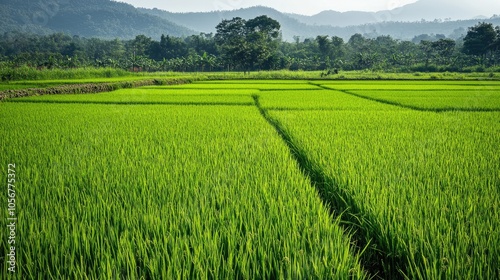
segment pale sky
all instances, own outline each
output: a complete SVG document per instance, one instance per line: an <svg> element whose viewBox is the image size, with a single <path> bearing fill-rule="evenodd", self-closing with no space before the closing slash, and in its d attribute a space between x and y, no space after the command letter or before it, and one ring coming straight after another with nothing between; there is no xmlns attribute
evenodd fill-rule
<svg viewBox="0 0 500 280"><path fill-rule="evenodd" d="M372 11L389 10L411 3L418 1L416 0L323 0L253 0L184 0L117 0L117 1L129 3L137 7L152 8L156 8L173 12L195 12L206 11L231 10L250 7L259 5L274 8L282 12L294 13L308 15L313 15L325 10L333 10L342 12L349 11Z"/></svg>

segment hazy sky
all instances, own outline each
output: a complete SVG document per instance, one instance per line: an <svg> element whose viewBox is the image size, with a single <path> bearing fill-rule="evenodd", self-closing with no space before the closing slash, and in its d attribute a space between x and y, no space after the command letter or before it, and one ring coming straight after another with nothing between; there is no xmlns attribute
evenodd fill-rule
<svg viewBox="0 0 500 280"><path fill-rule="evenodd" d="M164 1L158 0L117 0L128 3L137 7L154 8L175 12L192 12L222 10L231 10L259 5L270 7L274 8L282 12L286 12L310 15L318 13L325 10L346 11L356 10L357 11L372 11L389 10L411 3L418 1L416 0L323 0L266 0L212 0L168 0ZM465 1L470 0L459 0L456 2ZM491 0L494 1L500 1L500 0Z"/></svg>

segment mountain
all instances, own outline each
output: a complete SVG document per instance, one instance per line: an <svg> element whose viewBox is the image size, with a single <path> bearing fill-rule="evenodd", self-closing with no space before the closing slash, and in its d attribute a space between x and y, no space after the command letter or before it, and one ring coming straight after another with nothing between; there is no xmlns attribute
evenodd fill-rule
<svg viewBox="0 0 500 280"><path fill-rule="evenodd" d="M500 13L500 1L496 0L481 0L467 1L445 0L420 0L414 3L406 5L388 12L390 15L393 21L417 21L423 19L431 21L437 19L463 20L481 18L486 18L495 16L491 13L495 12Z"/></svg>
<svg viewBox="0 0 500 280"><path fill-rule="evenodd" d="M41 0L0 0L0 15L1 21L0 34L10 31L30 32L40 34L46 34L58 32L86 37L94 37L110 39L115 38L130 39L141 34L158 39L163 34L178 36L184 36L197 33L187 28L161 18L142 13L131 5L107 0L53 0L49 1Z"/></svg>
<svg viewBox="0 0 500 280"><path fill-rule="evenodd" d="M312 16L307 16L295 14L286 14L289 16L303 23L310 25L327 25L339 27L379 23L384 22L413 22L425 20L432 21L439 19L448 21L455 20L482 19L488 19L482 14L489 14L491 17L491 11L498 11L500 14L500 1L492 0L458 1L452 0L421 0L395 9L376 12L361 12L353 11L349 12L325 11Z"/></svg>
<svg viewBox="0 0 500 280"><path fill-rule="evenodd" d="M308 16L296 14L286 14L290 17L296 19L301 22L310 25L326 25L338 27L343 27L374 23L381 21L377 18L376 13L366 12L340 12L329 10L312 16Z"/></svg>
<svg viewBox="0 0 500 280"><path fill-rule="evenodd" d="M464 16L459 12L469 7L467 3L453 4L452 0L422 0L393 10L374 13L362 12L345 12L325 11L313 16L304 16L282 13L274 9L260 6L230 11L222 11L198 13L174 13L156 9L136 8L128 4L106 0L0 0L0 34L10 31L22 31L40 34L59 32L86 37L130 39L142 34L157 40L162 34L180 37L201 33L214 33L217 25L224 19L231 19L236 16L248 19L267 14L281 23L283 40L292 41L298 36L302 40L320 35L338 36L347 41L353 34L359 33L367 37L387 35L399 40L411 40L420 34L442 34L452 38L458 38L466 33L467 28L477 24L478 20L453 20L421 21L424 14L433 19L437 17L442 18L446 15ZM500 17L483 20L500 26ZM484 11L477 7L470 9L469 13L477 13ZM480 3L493 0L475 0L474 3Z"/></svg>
<svg viewBox="0 0 500 280"><path fill-rule="evenodd" d="M189 13L174 13L156 9L139 9L141 12L168 20L198 31L206 33L215 33L216 25L224 19L231 19L236 16L246 19L254 18L261 15L267 15L280 22L284 41L293 41L296 35L302 39L314 38L318 35L338 36L347 41L354 34L359 33L367 37L376 37L382 35L389 35L395 39L406 40L411 40L415 37L422 34L441 34L456 39L466 34L467 28L477 24L478 20L463 20L453 21L449 20L417 21L394 21L395 17L390 17L384 12L373 13L363 12L351 12L343 13L331 11L326 11L314 16L302 16L282 13L272 8L260 6L230 11L205 12ZM500 18L493 18L481 21L491 22L500 26ZM394 11L403 17L408 10ZM344 26L335 22L343 22Z"/></svg>

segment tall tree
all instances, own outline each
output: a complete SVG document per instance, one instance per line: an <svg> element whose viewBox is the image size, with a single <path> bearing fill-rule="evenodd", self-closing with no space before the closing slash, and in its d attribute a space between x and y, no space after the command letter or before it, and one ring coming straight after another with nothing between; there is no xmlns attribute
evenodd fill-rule
<svg viewBox="0 0 500 280"><path fill-rule="evenodd" d="M344 40L341 38L337 36L332 36L331 41L332 41L333 53L333 57L335 60L339 60L343 57L345 52L344 47Z"/></svg>
<svg viewBox="0 0 500 280"><path fill-rule="evenodd" d="M438 63L446 65L450 63L451 59L452 56L455 50L456 44L455 40L449 39L441 39L437 41L432 43L432 47L437 55L437 57Z"/></svg>
<svg viewBox="0 0 500 280"><path fill-rule="evenodd" d="M475 55L481 57L481 64L484 64L485 62L486 55L493 50L495 41L497 40L497 34L492 24L483 22L469 28L468 32L464 39L463 51L467 54L471 55Z"/></svg>
<svg viewBox="0 0 500 280"><path fill-rule="evenodd" d="M423 53L422 58L425 59L425 68L427 72L429 69L430 64L435 56L435 49L433 48L433 44L431 41L423 40L424 41L420 41L419 45L420 49L422 52Z"/></svg>
<svg viewBox="0 0 500 280"><path fill-rule="evenodd" d="M186 56L188 53L187 45L184 41L179 38L174 37L167 35L168 36L162 35L160 41L159 45L160 47L160 53L161 59L165 58L169 59Z"/></svg>
<svg viewBox="0 0 500 280"><path fill-rule="evenodd" d="M496 50L500 50L500 26L497 26L495 29L497 34L496 39L495 46Z"/></svg>
<svg viewBox="0 0 500 280"><path fill-rule="evenodd" d="M275 54L278 47L278 43L280 35L280 29L281 27L279 22L267 16L263 15L247 21L245 25L247 41L250 43L250 57L247 66L251 69L255 67L268 69L271 64L270 61Z"/></svg>
<svg viewBox="0 0 500 280"><path fill-rule="evenodd" d="M330 41L328 36L317 36L316 39L321 57L323 62L321 67L322 69L323 70L331 67L332 45L332 42Z"/></svg>
<svg viewBox="0 0 500 280"><path fill-rule="evenodd" d="M135 52L135 55L139 56L143 56L147 54L148 54L152 41L153 40L149 37L144 36L146 35L137 35L135 39L133 41L133 52Z"/></svg>
<svg viewBox="0 0 500 280"><path fill-rule="evenodd" d="M216 26L216 32L215 39L216 43L224 57L225 61L228 63L228 69L232 66L243 66L248 46L245 37L245 27L246 21L240 17L236 17L230 20L224 20Z"/></svg>
<svg viewBox="0 0 500 280"><path fill-rule="evenodd" d="M215 36L215 40L221 52L229 65L235 65L247 70L264 67L275 53L278 47L280 24L275 20L266 16L260 16L247 21L241 18L237 17L230 20L223 20L216 28L217 32Z"/></svg>

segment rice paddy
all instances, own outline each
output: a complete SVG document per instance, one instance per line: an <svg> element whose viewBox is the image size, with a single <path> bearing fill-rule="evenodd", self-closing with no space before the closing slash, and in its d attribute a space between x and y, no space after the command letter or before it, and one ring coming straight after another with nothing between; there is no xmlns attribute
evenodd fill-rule
<svg viewBox="0 0 500 280"><path fill-rule="evenodd" d="M130 104L184 104L188 105L195 104L207 104L212 105L216 104L221 105L227 104L246 105L253 105L253 100L251 96L257 91L251 90L230 90L185 90L172 92L170 89L171 94L165 94L165 90L155 89L121 89L116 91L90 95L84 94L58 95L53 95L33 96L24 98L10 99L9 102L52 103L82 103L121 104L125 105Z"/></svg>
<svg viewBox="0 0 500 280"><path fill-rule="evenodd" d="M373 81L232 80L228 81L202 81L173 86L150 86L95 94L49 95L7 99L0 103L0 164L5 171L10 163L16 163L17 222L16 243L17 279L73 278L182 279L354 279L381 278L436 279L500 279L500 152L500 83L488 81ZM1 275L8 275L9 231L0 230ZM7 183L7 174L0 172L0 180Z"/></svg>

